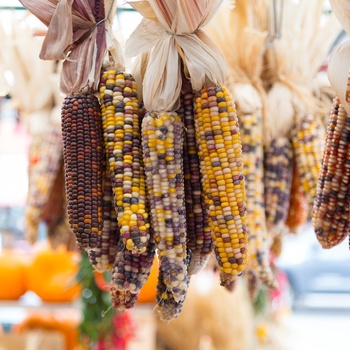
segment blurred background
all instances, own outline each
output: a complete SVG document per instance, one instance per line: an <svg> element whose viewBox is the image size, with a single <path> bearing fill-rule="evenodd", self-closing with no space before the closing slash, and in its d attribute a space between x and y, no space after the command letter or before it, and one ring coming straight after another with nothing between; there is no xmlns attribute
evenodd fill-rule
<svg viewBox="0 0 350 350"><path fill-rule="evenodd" d="M309 193L303 188L301 170L295 176L301 142L293 137L298 109L294 105L308 105L299 97L306 92L317 108L310 108L321 121L323 131L315 135L322 144L334 94L327 79L326 71L329 53L347 38L334 18L328 1L247 1L246 15L239 0L235 10L223 8L208 27L208 33L223 52L229 65L229 86L236 101L238 113L243 129L247 124L245 117L256 109L268 125L261 137L269 146L282 133L293 148L285 185L276 185L282 192L274 192L280 200L287 192L287 205L276 199L275 209L266 209L267 227L274 234L267 239L269 263L279 286L275 291L258 284L253 297L249 280L244 278L238 282L234 291L230 292L219 286L219 280L211 260L205 270L193 277L188 295L180 317L168 324L159 321L156 313L155 295L158 269L152 270L150 279L143 289L137 306L123 315L111 310L108 289L108 276L92 272L88 259L77 251L66 221L64 204L52 205L63 202L64 191L60 136L60 105L64 97L57 91L61 62L41 61L39 55L46 27L15 0L0 0L0 300L0 349L63 349L222 350L310 350L349 349L347 334L350 324L350 256L347 240L329 250L322 249L311 226ZM114 34L122 46L143 17L127 5L119 4L113 24ZM270 93L278 84L291 87L293 97L286 95L283 89ZM293 100L292 116L282 101ZM267 21L261 15L263 9L274 11ZM272 208L273 195L263 205ZM315 150L321 160L322 146ZM281 181L283 171L274 170ZM271 117L263 117L269 107ZM232 18L223 14L232 11ZM260 66L260 73L251 71ZM127 60L127 68L134 62Z"/></svg>

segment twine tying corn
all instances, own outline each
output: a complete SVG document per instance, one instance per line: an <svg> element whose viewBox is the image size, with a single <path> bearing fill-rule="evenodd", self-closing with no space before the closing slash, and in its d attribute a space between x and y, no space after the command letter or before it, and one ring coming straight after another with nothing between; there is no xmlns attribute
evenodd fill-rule
<svg viewBox="0 0 350 350"><path fill-rule="evenodd" d="M145 180L142 159L139 113L139 105L135 80L130 74L111 70L102 74L100 85L100 95L103 125L105 144L111 177L118 220L121 236L126 248L136 254L145 252L150 237L148 215L145 209L146 205Z"/></svg>
<svg viewBox="0 0 350 350"><path fill-rule="evenodd" d="M158 252L160 268L163 273L164 283L172 294L176 302L183 300L187 289L187 267L183 262L186 257L186 216L183 171L183 125L179 116L173 112L168 113L162 112L158 114L153 112L144 117L142 124L142 141L147 191L150 204L151 223Z"/></svg>
<svg viewBox="0 0 350 350"><path fill-rule="evenodd" d="M242 154L238 121L231 95L225 87L209 87L197 93L195 99L195 123L197 144L199 151L200 167L202 178L202 184L206 203L209 208L209 219L214 245L215 253L221 275L221 284L227 286L245 270L247 255L247 235L245 195Z"/></svg>
<svg viewBox="0 0 350 350"><path fill-rule="evenodd" d="M186 212L187 234L188 239L187 246L191 251L191 258L189 266L189 274L195 274L205 267L211 251L212 239L208 219L208 215L204 198L202 194L202 190L200 168L196 141L193 104L194 94L191 92L181 96L181 106L178 112L185 127L183 160L185 196Z"/></svg>
<svg viewBox="0 0 350 350"><path fill-rule="evenodd" d="M313 224L317 238L323 248L330 248L342 242L348 234L350 228L349 217L350 195L349 187L350 183L350 118L341 104L339 98L335 97L333 101L332 109L328 126L326 142L323 154L321 170L317 189L317 193L313 211Z"/></svg>
<svg viewBox="0 0 350 350"><path fill-rule="evenodd" d="M61 112L62 118L63 151L65 171L68 216L71 227L75 235L79 248L87 250L98 247L103 224L103 195L102 191L103 181L103 167L104 163L103 148L103 138L100 114L100 106L96 97L89 94L83 94L74 96L67 96L64 100Z"/></svg>
<svg viewBox="0 0 350 350"><path fill-rule="evenodd" d="M91 263L95 270L99 272L104 272L111 269L113 265L117 251L117 248L120 237L120 232L117 221L117 217L114 205L113 194L110 176L108 167L106 168L103 186L104 201L103 208L103 228L100 242L94 250L89 251L88 255Z"/></svg>

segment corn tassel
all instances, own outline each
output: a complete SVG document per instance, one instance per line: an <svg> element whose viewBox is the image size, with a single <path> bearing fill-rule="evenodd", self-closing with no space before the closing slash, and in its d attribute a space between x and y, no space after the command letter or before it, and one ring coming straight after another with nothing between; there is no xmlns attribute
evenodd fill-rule
<svg viewBox="0 0 350 350"><path fill-rule="evenodd" d="M292 134L292 142L295 155L295 164L298 170L300 177L304 193L309 207L309 211L312 210L315 199L319 173L320 173L322 156L325 139L325 130L324 125L320 118L314 115L303 115L297 114L295 117L295 127Z"/></svg>
<svg viewBox="0 0 350 350"><path fill-rule="evenodd" d="M186 212L187 234L188 239L187 246L191 251L191 257L189 267L189 274L196 274L206 266L211 251L212 239L208 219L208 215L202 191L200 170L196 140L194 121L193 101L194 97L194 93L188 93L181 96L181 107L178 112L185 127L184 149L183 156L184 179Z"/></svg>
<svg viewBox="0 0 350 350"><path fill-rule="evenodd" d="M196 135L202 180L202 184L206 203L209 208L209 221L213 239L215 253L221 275L221 285L226 286L243 273L246 265L247 255L247 234L246 211L243 166L239 127L234 105L230 94L225 87L209 87L196 94L195 101L195 121Z"/></svg>
<svg viewBox="0 0 350 350"><path fill-rule="evenodd" d="M139 113L139 103L137 97L137 90L134 78L126 73L111 70L103 73L100 84L100 99L102 103L102 114L105 143L110 170L117 214L122 240L127 250L131 250L135 254L145 253L150 237L148 215L145 209L146 205L145 180L142 159Z"/></svg>
<svg viewBox="0 0 350 350"><path fill-rule="evenodd" d="M350 119L340 101L338 97L334 97L332 110L327 130L327 136L322 161L322 165L317 190L317 194L313 211L313 226L315 230L316 236L323 248L330 248L342 242L348 234L350 228L349 221L350 191L349 193L350 179Z"/></svg>
<svg viewBox="0 0 350 350"><path fill-rule="evenodd" d="M176 302L183 300L187 289L187 267L184 263L186 256L186 216L183 171L183 125L179 116L175 113L161 113L157 114L152 112L143 119L142 128L142 141L147 190L150 204L151 223L158 252L160 268L163 272L163 278L168 291L171 292Z"/></svg>
<svg viewBox="0 0 350 350"><path fill-rule="evenodd" d="M61 113L62 117L63 152L64 160L68 215L70 224L80 249L90 250L97 247L102 233L103 219L103 194L102 192L104 167L103 140L102 127L99 102L94 95L86 94L72 96L67 96L64 100Z"/></svg>
<svg viewBox="0 0 350 350"><path fill-rule="evenodd" d="M275 288L277 285L272 271L269 265L269 242L266 225L264 194L264 181L263 158L264 154L262 137L263 137L262 115L257 111L252 114L242 114L240 117L242 148L244 156L244 172L246 187L247 209L248 233L249 269L254 270L262 283L268 287Z"/></svg>

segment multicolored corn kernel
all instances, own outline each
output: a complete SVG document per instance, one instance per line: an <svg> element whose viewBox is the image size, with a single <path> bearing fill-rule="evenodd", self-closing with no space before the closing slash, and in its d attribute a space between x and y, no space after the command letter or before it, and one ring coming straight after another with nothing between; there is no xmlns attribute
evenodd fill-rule
<svg viewBox="0 0 350 350"><path fill-rule="evenodd" d="M243 172L245 177L247 210L248 232L248 244L249 258L248 267L256 272L262 283L269 287L274 287L277 285L272 271L269 264L269 239L266 224L264 194L264 178L263 159L264 155L263 140L263 129L262 112L258 110L251 114L243 113L239 116L242 146L242 150L244 157L244 167Z"/></svg>
<svg viewBox="0 0 350 350"><path fill-rule="evenodd" d="M184 136L183 166L184 172L185 199L186 209L187 237L187 245L191 252L191 260L189 266L189 274L193 274L197 273L204 268L208 260L208 257L212 249L212 238L208 219L208 215L206 205L202 191L200 168L196 140L194 120L194 112L193 105L194 93L188 93L181 96L181 105L179 110L177 111L185 127Z"/></svg>
<svg viewBox="0 0 350 350"><path fill-rule="evenodd" d="M291 187L290 202L287 217L285 224L289 231L289 233L297 233L298 228L304 223L306 222L308 215L308 210L306 200L303 191L302 186L298 172L297 168L294 164L293 170L292 183Z"/></svg>
<svg viewBox="0 0 350 350"><path fill-rule="evenodd" d="M146 208L145 176L142 161L141 134L139 112L139 105L135 80L129 73L110 70L102 74L100 85L100 96L105 144L111 177L118 220L121 236L126 248L136 254L145 252L150 238L148 214Z"/></svg>
<svg viewBox="0 0 350 350"><path fill-rule="evenodd" d="M110 288L110 294L111 298L112 306L120 312L124 312L125 310L130 309L134 307L138 299L138 294L131 293L131 292L127 290L125 291L121 291L119 290L112 284Z"/></svg>
<svg viewBox="0 0 350 350"><path fill-rule="evenodd" d="M31 167L31 172L29 178L29 187L25 214L26 226L25 234L27 239L30 243L36 243L38 231L38 226L43 217L42 217L46 210L45 209L50 202L50 197L55 186L55 182L61 167L62 161L62 137L59 125L57 126L52 126L43 138L42 142L38 148L38 157L34 166ZM55 208L62 209L58 203L56 203Z"/></svg>
<svg viewBox="0 0 350 350"><path fill-rule="evenodd" d="M184 297L181 301L176 301L172 293L168 289L164 279L164 274L165 272L161 269L159 269L156 298L157 304L157 311L159 316L162 321L169 322L174 319L178 317L181 312L185 299L186 293ZM183 263L188 267L190 262L191 257L191 253L188 249L186 258ZM188 275L185 281L188 289L190 278Z"/></svg>
<svg viewBox="0 0 350 350"><path fill-rule="evenodd" d="M265 209L267 228L272 237L276 235L283 230L285 222L287 217L290 200L293 166L293 152L291 142L288 138L281 136L272 140L269 146L265 148L264 163L265 202Z"/></svg>
<svg viewBox="0 0 350 350"><path fill-rule="evenodd" d="M68 216L72 230L76 237L77 243L80 249L90 250L98 246L103 225L103 181L104 167L103 138L99 100L94 95L88 94L82 94L74 96L67 96L64 100L61 112L62 120L63 150L65 173Z"/></svg>
<svg viewBox="0 0 350 350"><path fill-rule="evenodd" d="M349 189L350 183L350 118L347 114L338 97L334 97L331 114L327 130L327 135L326 142L323 154L321 170L317 189L317 193L313 211L313 226L315 230L316 236L323 248L330 248L342 242L348 234L350 229L349 215L350 201L350 193Z"/></svg>
<svg viewBox="0 0 350 350"><path fill-rule="evenodd" d="M208 209L209 221L214 244L214 250L221 274L221 284L225 286L230 284L238 276L242 274L246 266L247 254L247 229L245 185L243 171L243 164L239 126L234 104L230 94L225 87L208 87L195 94L195 120L196 136L204 196Z"/></svg>
<svg viewBox="0 0 350 350"><path fill-rule="evenodd" d="M93 250L89 251L88 255L91 263L95 270L99 272L104 272L111 269L116 258L118 244L120 237L120 230L118 226L117 215L115 209L109 169L106 168L103 186L104 201L103 208L103 228L100 241L97 247Z"/></svg>
<svg viewBox="0 0 350 350"><path fill-rule="evenodd" d="M307 114L308 115L295 114L295 126L292 132L292 141L295 157L295 164L299 173L303 189L310 211L312 210L316 194L318 179L321 168L321 163L325 138L325 129L321 118L315 115Z"/></svg>
<svg viewBox="0 0 350 350"><path fill-rule="evenodd" d="M142 127L142 142L147 192L150 205L151 225L154 231L154 236L158 253L160 268L163 273L164 282L176 301L178 302L184 299L187 288L187 267L183 262L186 257L186 243L187 239L186 228L186 215L184 185L183 164L183 124L179 116L173 112L164 112L156 113L152 112L143 118Z"/></svg>

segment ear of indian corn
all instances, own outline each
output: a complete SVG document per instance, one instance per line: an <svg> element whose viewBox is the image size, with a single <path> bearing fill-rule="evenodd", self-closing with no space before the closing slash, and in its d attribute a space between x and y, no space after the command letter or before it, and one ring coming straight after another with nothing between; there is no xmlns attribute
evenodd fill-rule
<svg viewBox="0 0 350 350"><path fill-rule="evenodd" d="M209 219L214 245L214 250L221 274L221 285L226 286L243 273L246 265L247 255L247 233L245 193L242 156L239 125L231 95L225 87L208 87L197 93L195 99L195 121L196 135L204 195L206 203L209 209Z"/></svg>
<svg viewBox="0 0 350 350"><path fill-rule="evenodd" d="M193 274L197 273L204 268L208 260L211 251L212 241L211 233L209 225L208 216L206 205L202 192L201 178L195 131L193 103L194 95L192 92L181 96L181 106L177 113L178 113L185 127L184 136L183 166L184 172L185 199L186 209L187 237L187 245L191 252L191 257L189 267L189 274Z"/></svg>
<svg viewBox="0 0 350 350"><path fill-rule="evenodd" d="M123 243L119 244L119 250L116 256L112 271L111 292L112 302L114 307L121 311L124 309L132 308L137 300L141 289L149 276L154 259L155 253L155 244L150 241L146 251L140 254L134 254L130 251L124 248Z"/></svg>
<svg viewBox="0 0 350 350"><path fill-rule="evenodd" d="M261 286L261 281L255 271L248 269L245 273L247 285L248 293L251 300L254 301L256 300L260 290Z"/></svg>
<svg viewBox="0 0 350 350"><path fill-rule="evenodd" d="M248 267L256 272L262 283L269 287L276 287L277 285L272 271L269 264L269 239L266 226L264 195L264 183L263 160L264 153L263 146L263 130L262 115L258 110L253 113L243 113L239 116L241 135L244 167L243 172L245 177L248 227L248 247L249 255Z"/></svg>
<svg viewBox="0 0 350 350"><path fill-rule="evenodd" d="M134 78L128 73L110 70L102 74L100 85L100 95L105 144L115 198L115 202L121 236L126 248L137 255L145 251L150 237L148 215L145 209L146 204L145 181L142 159L139 111L139 103L137 97L137 90Z"/></svg>
<svg viewBox="0 0 350 350"><path fill-rule="evenodd" d="M298 228L304 223L306 222L308 215L308 210L306 200L302 189L302 185L300 179L296 166L294 164L293 170L292 183L291 187L290 202L286 221L286 225L290 233L297 233Z"/></svg>
<svg viewBox="0 0 350 350"><path fill-rule="evenodd" d="M290 200L291 187L293 167L293 152L290 140L285 137L281 136L272 140L272 142L265 148L264 163L265 202L265 208L267 227L269 232L274 236L283 230L285 222L287 217Z"/></svg>
<svg viewBox="0 0 350 350"><path fill-rule="evenodd" d="M57 178L61 165L62 159L62 135L59 127L53 126L47 133L43 139L38 151L39 158L36 163L32 168L29 180L29 188L25 214L26 226L25 234L27 239L30 243L35 243L37 239L38 225L45 215L47 205L51 203L50 197L55 186L55 182ZM54 209L62 209L59 203L55 203ZM55 220L53 213L50 212L51 218Z"/></svg>
<svg viewBox="0 0 350 350"><path fill-rule="evenodd" d="M321 167L322 154L325 140L325 130L324 125L320 117L310 114L300 115L302 114L296 114L295 119L295 126L292 133L292 142L295 155L295 164L299 173L303 189L310 211L312 210L315 198L318 179Z"/></svg>
<svg viewBox="0 0 350 350"><path fill-rule="evenodd" d="M169 322L174 319L178 317L181 312L185 299L178 301L175 300L173 295L168 289L166 284L164 280L164 274L165 272L161 269L159 269L156 298L157 304L157 311L159 316L162 321ZM186 258L183 263L187 266L189 266L191 255L190 249L189 251L188 249ZM188 287L190 281L190 277L188 276L185 281Z"/></svg>
<svg viewBox="0 0 350 350"><path fill-rule="evenodd" d="M156 113L152 112L144 117L142 124L142 141L147 190L150 206L151 223L158 252L160 268L163 273L163 278L169 292L171 292L176 302L184 299L187 287L187 266L183 263L186 256L186 216L183 171L183 125L179 116L173 112L164 112Z"/></svg>
<svg viewBox="0 0 350 350"><path fill-rule="evenodd" d="M114 205L113 193L111 184L111 180L108 167L106 168L103 186L103 194L104 198L103 209L103 228L100 241L97 247L93 250L89 251L88 255L91 263L95 270L99 272L104 272L111 269L113 265L117 252L117 248L120 237L120 230L117 221L117 216Z"/></svg>
<svg viewBox="0 0 350 350"><path fill-rule="evenodd" d="M334 97L331 114L327 130L327 136L322 161L322 165L317 190L317 194L313 210L313 226L315 230L316 236L323 248L330 248L342 242L348 234L350 227L349 218L350 196L349 185L350 187L350 119L340 101L338 97Z"/></svg>
<svg viewBox="0 0 350 350"><path fill-rule="evenodd" d="M79 94L81 95L67 96L64 100L61 112L62 120L63 150L65 173L68 215L70 224L80 249L89 250L98 247L103 224L103 195L102 191L104 167L103 140L100 106L96 96L89 94Z"/></svg>

